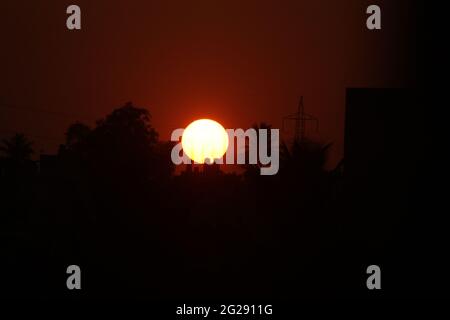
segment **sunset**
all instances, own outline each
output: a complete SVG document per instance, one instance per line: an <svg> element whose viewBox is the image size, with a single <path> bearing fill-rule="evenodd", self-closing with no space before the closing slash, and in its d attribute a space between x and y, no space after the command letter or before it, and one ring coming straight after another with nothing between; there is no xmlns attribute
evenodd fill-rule
<svg viewBox="0 0 450 320"><path fill-rule="evenodd" d="M436 97L447 90L428 89L438 78L427 74L442 69L440 56L433 51L424 1L390 0L183 1L123 0L99 1L6 1L2 4L0 66L0 248L2 253L0 299L69 301L75 303L87 301L144 301L151 318L204 318L239 315L268 318L301 309L302 300L356 299L366 300L445 297L446 248L444 210L437 208L435 198L441 198L432 177L442 177L443 171L433 153L446 147L433 147L428 124L439 117L428 110L444 104Z"/></svg>
<svg viewBox="0 0 450 320"><path fill-rule="evenodd" d="M186 127L182 137L182 144L183 150L191 160L192 160L196 163L202 164L209 160L211 164L216 159L222 158L227 150L228 144L228 137L227 133L221 124L213 120L207 119L201 119L193 122Z"/></svg>

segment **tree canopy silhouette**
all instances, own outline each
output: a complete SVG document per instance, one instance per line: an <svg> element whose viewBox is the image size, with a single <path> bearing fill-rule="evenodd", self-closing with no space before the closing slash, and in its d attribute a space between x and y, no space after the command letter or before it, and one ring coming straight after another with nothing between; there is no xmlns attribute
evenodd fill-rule
<svg viewBox="0 0 450 320"><path fill-rule="evenodd" d="M300 176L303 178L316 178L322 175L325 171L324 167L327 159L327 153L331 145L330 143L325 145L317 142L307 140L301 141L294 140L290 147L285 141L280 144L280 172L288 174L289 177L297 178Z"/></svg>
<svg viewBox="0 0 450 320"><path fill-rule="evenodd" d="M114 110L103 119L97 121L95 128L91 129L86 125L81 123L76 123L70 126L66 134L66 144L62 149L67 158L75 159L89 170L89 174L103 178L113 177L117 181L136 181L151 180L162 175L169 176L174 168L171 162L161 161L161 158L167 158L167 153L170 158L170 150L162 143L158 142L158 134L151 124L151 116L148 110L136 107L129 101L122 107Z"/></svg>
<svg viewBox="0 0 450 320"><path fill-rule="evenodd" d="M17 163L23 163L31 159L32 154L34 153L33 148L33 142L27 139L25 135L17 132L14 136L9 139L3 139L2 144L0 147L0 151L4 153L7 159L11 160Z"/></svg>
<svg viewBox="0 0 450 320"><path fill-rule="evenodd" d="M66 146L69 148L74 146L85 141L91 132L92 131L90 127L80 122L77 122L69 126L68 130L66 132Z"/></svg>

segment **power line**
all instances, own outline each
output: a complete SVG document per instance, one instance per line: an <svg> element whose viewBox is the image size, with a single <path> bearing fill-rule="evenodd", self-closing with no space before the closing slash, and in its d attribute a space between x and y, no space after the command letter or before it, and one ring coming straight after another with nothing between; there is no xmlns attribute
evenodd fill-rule
<svg viewBox="0 0 450 320"><path fill-rule="evenodd" d="M87 120L88 118L91 119L92 118L79 115L72 114L68 113L53 111L40 108L30 107L26 107L9 104L0 103L0 108L13 110L21 112L30 112L48 114L55 116L73 120L76 119L82 119ZM40 140L44 140L57 142L62 143L64 139L61 136L60 138L41 135L24 132L20 130L14 131L10 131L0 130L0 134L5 135L13 135L20 132L29 137Z"/></svg>
<svg viewBox="0 0 450 320"><path fill-rule="evenodd" d="M26 136L34 138L48 140L62 142L63 139L54 137L44 136L40 135L32 134L26 132L20 131L16 132L12 131L6 131L2 130L1 132L0 130L0 134L5 135L13 135L19 133L21 133L25 135Z"/></svg>
<svg viewBox="0 0 450 320"><path fill-rule="evenodd" d="M67 118L74 119L92 120L92 117L90 117L79 115L68 113L49 110L38 108L30 107L26 107L8 104L0 104L0 108L16 110L17 111L28 111L33 112L50 114L54 116L62 117Z"/></svg>

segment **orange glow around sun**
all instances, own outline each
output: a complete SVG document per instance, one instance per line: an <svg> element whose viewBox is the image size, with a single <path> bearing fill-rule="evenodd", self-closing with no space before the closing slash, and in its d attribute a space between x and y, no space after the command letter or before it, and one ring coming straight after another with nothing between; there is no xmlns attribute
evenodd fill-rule
<svg viewBox="0 0 450 320"><path fill-rule="evenodd" d="M204 163L208 158L211 162L215 159L221 158L227 150L229 142L227 132L221 124L213 120L207 119L201 119L195 121L188 125L184 131L182 138L182 146L183 150L190 159L197 163Z"/></svg>

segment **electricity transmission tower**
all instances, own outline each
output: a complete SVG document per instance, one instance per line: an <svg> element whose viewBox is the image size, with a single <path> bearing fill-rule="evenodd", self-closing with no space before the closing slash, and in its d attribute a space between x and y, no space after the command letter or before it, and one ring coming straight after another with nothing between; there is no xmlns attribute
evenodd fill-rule
<svg viewBox="0 0 450 320"><path fill-rule="evenodd" d="M295 120L295 125L294 138L296 142L301 142L305 139L306 131L306 125L307 121L312 121L316 127L316 131L318 131L318 127L319 123L317 118L304 112L303 96L301 96L298 106L297 112L283 117L282 126L282 130L285 131L285 125L286 121Z"/></svg>

